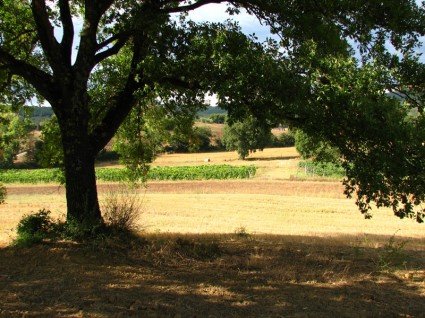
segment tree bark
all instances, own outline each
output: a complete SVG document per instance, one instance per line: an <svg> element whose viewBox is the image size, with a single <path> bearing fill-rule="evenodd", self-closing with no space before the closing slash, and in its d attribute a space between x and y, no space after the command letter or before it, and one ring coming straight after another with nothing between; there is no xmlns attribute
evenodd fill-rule
<svg viewBox="0 0 425 318"><path fill-rule="evenodd" d="M64 149L66 153L64 156L64 160L66 187L67 211L67 222L75 222L86 227L90 227L94 225L102 223L102 219L98 199L95 172L95 158L87 152L84 143L78 142L78 146L74 144L69 146L64 145Z"/></svg>
<svg viewBox="0 0 425 318"><path fill-rule="evenodd" d="M93 150L88 131L89 113L86 100L84 97L74 95L64 111L57 114L62 136L62 143L64 154L65 184L66 188L67 210L67 222L75 222L85 228L90 228L98 224L102 223L102 219L98 199L95 171L95 161L96 151Z"/></svg>

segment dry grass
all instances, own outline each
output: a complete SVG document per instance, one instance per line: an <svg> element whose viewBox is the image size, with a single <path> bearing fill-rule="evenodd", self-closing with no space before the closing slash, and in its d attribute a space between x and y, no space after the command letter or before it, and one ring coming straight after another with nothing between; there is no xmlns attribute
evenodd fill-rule
<svg viewBox="0 0 425 318"><path fill-rule="evenodd" d="M232 233L236 228L243 227L251 233L264 233L280 235L327 235L348 234L355 235L372 234L389 236L398 231L397 236L423 238L423 226L411 220L400 220L394 217L389 210L376 210L373 220L365 220L352 201L343 198L341 186L336 183L310 182L292 182L288 181L272 182L264 180L251 181L158 182L154 183L146 190L139 190L144 203L143 212L139 225L152 232L207 233ZM57 218L66 208L63 190L53 187L40 188L34 187L22 188L9 188L10 193L6 205L0 207L0 240L4 245L9 239L10 229L14 227L22 216L43 207L52 211ZM107 190L108 186L100 187L102 201Z"/></svg>
<svg viewBox="0 0 425 318"><path fill-rule="evenodd" d="M0 317L233 317L423 317L425 293L424 251L408 247L409 263L403 269L390 272L382 272L377 266L378 255L385 250L357 242L355 238L348 236L337 238L317 238L298 236L265 236L211 235L195 236L169 235L148 235L128 248L115 243L112 248L106 245L94 247L60 243L30 249L0 249ZM205 258L199 258L195 252L200 247L205 248ZM384 239L372 236L371 240L378 241Z"/></svg>
<svg viewBox="0 0 425 318"><path fill-rule="evenodd" d="M274 148L264 149L264 151L258 151L249 155L246 161L238 159L238 154L235 152L211 152L205 153L183 154L163 154L156 159L153 165L164 166L194 165L205 164L204 159L206 158L210 158L210 164L220 164L241 165L254 164L260 167L281 167L287 159L299 158L299 155L294 147L290 147L286 148Z"/></svg>
<svg viewBox="0 0 425 318"><path fill-rule="evenodd" d="M250 162L260 167L259 174L255 180L234 181L152 182L147 189L139 189L139 196L143 201L143 212L138 225L145 228L141 239L125 246L119 242L101 241L97 246L58 243L27 249L5 248L13 235L12 230L23 215L42 208L50 209L55 217L60 217L66 207L63 188L55 186L10 186L6 205L0 206L0 258L0 317L261 317L423 317L425 310L425 243L424 226L409 220L399 220L388 210L376 210L373 220L365 220L350 200L344 199L340 182L286 181L296 170L296 159L282 159L295 157L294 149L271 149L255 154ZM215 163L246 164L230 153L187 155L168 155L158 158L157 165L198 165L207 156ZM118 185L100 184L99 189L101 201L105 199L108 192L118 190Z"/></svg>

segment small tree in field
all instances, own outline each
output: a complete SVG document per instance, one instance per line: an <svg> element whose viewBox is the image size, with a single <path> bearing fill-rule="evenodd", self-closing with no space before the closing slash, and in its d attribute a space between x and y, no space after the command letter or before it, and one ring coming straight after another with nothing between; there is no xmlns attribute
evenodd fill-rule
<svg viewBox="0 0 425 318"><path fill-rule="evenodd" d="M1 0L0 5L0 100L6 104L17 105L33 97L48 100L58 120L66 183L67 220L84 227L97 227L102 221L98 200L94 165L96 156L113 137L132 111L137 111L142 120L147 106L159 101L169 116L192 116L203 102L207 93L217 93L220 107L226 109L233 120L253 116L263 122L286 122L311 134L316 130L333 145L338 147L347 162L347 194L356 193L361 211L366 212L372 200L380 206L392 206L399 217L415 216L421 221L423 212L416 213L411 206L425 199L424 181L423 115L409 125L404 122L408 108L419 107L422 113L423 68L414 51L424 30L424 11L413 0L357 1L340 0L318 1L267 0L78 0ZM228 13L235 15L243 9L256 16L281 38L280 42L257 43L254 38L245 36L235 23L214 24L185 21L185 14L211 3L228 3ZM388 90L408 97L409 102L402 106L386 95ZM363 60L360 65L354 58L353 42L357 44ZM391 54L385 46L389 41L400 54ZM77 32L76 23L82 24L82 30ZM175 15L182 13L179 21Z"/></svg>
<svg viewBox="0 0 425 318"><path fill-rule="evenodd" d="M227 150L237 150L240 159L244 159L248 156L250 152L254 152L257 150L263 150L272 141L272 136L270 127L266 125L262 125L259 121L252 117L248 117L243 121L236 122L230 125L225 125L222 141Z"/></svg>
<svg viewBox="0 0 425 318"><path fill-rule="evenodd" d="M302 158L307 159L311 159L315 161L322 162L327 162L336 163L340 162L341 155L337 148L331 146L326 140L322 140L317 136L312 136L308 135L299 129L295 133L295 145L297 150L300 154Z"/></svg>

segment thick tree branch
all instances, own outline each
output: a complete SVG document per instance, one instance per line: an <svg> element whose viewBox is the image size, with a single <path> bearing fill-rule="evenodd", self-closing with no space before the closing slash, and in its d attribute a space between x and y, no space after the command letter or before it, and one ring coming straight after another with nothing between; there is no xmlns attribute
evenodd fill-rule
<svg viewBox="0 0 425 318"><path fill-rule="evenodd" d="M75 65L74 68L79 74L84 76L87 81L91 71L96 64L95 54L98 51L97 34L98 27L102 16L114 2L113 0L98 0L96 1L85 1L85 11L83 29L81 33L80 44Z"/></svg>
<svg viewBox="0 0 425 318"><path fill-rule="evenodd" d="M57 100L57 90L52 76L37 68L32 65L17 59L7 52L0 48L0 63L2 63L6 70L7 70L12 74L19 76L23 78L28 82L47 100L52 103Z"/></svg>
<svg viewBox="0 0 425 318"><path fill-rule="evenodd" d="M137 90L146 84L141 80L136 80L138 73L138 65L147 52L143 52L146 48L143 42L143 38L138 38L133 49L133 55L130 70L124 88L111 99L108 111L102 120L93 131L90 135L91 144L95 155L101 150L102 150L115 134L118 129L136 103L136 100L134 94Z"/></svg>
<svg viewBox="0 0 425 318"><path fill-rule="evenodd" d="M115 0L94 0L93 3L94 1L96 5L99 9L102 15L112 4L113 4Z"/></svg>
<svg viewBox="0 0 425 318"><path fill-rule="evenodd" d="M117 33L119 34L115 34L105 40L97 45L97 51L99 51L113 43L121 38L124 35L121 33Z"/></svg>
<svg viewBox="0 0 425 318"><path fill-rule="evenodd" d="M44 52L54 72L62 70L64 65L62 61L62 52L59 44L54 35L54 30L49 18L47 11L46 4L45 0L32 0L32 6L33 17L34 17L38 35Z"/></svg>
<svg viewBox="0 0 425 318"><path fill-rule="evenodd" d="M129 33L121 33L111 37L98 45L98 50L102 50L101 49L106 47L113 43L115 41L116 43L112 46L105 50L100 52L101 53L96 54L95 59L95 63L97 64L109 57L118 53L125 44L126 44L130 37Z"/></svg>
<svg viewBox="0 0 425 318"><path fill-rule="evenodd" d="M136 103L134 92L140 87L140 83L138 83L134 80L133 76L129 76L125 88L114 97L111 103L109 110L101 122L92 133L90 137L93 151L97 154L101 150L103 149L115 134L118 129Z"/></svg>
<svg viewBox="0 0 425 318"><path fill-rule="evenodd" d="M63 27L63 37L61 42L62 50L63 57L67 65L71 65L72 48L73 44L74 36L74 27L70 8L69 4L69 0L59 0L60 15Z"/></svg>
<svg viewBox="0 0 425 318"><path fill-rule="evenodd" d="M216 4L224 2L228 2L225 0L200 0L192 4L183 6L179 6L172 8L163 9L160 11L167 13L174 13L185 12L189 11L194 10L207 4L211 4L216 3Z"/></svg>

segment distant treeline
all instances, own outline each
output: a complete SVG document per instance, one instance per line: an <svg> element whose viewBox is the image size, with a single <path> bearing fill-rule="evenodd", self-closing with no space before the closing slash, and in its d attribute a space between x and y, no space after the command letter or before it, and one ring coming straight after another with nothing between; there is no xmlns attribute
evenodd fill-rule
<svg viewBox="0 0 425 318"><path fill-rule="evenodd" d="M27 114L29 115L31 120L35 123L40 123L40 119L46 119L50 118L53 114L53 111L51 107L26 106L25 105L22 111L22 116L23 114ZM226 115L227 111L219 107L217 107L209 106L208 108L204 110L197 113L198 117L207 117L213 114L221 114Z"/></svg>
<svg viewBox="0 0 425 318"><path fill-rule="evenodd" d="M53 115L53 111L51 107L44 107L28 106L24 106L23 112L27 113L28 114L32 117L50 117Z"/></svg>
<svg viewBox="0 0 425 318"><path fill-rule="evenodd" d="M208 108L202 111L200 111L197 113L198 117L205 117L209 116L213 114L227 114L227 111L217 106L216 107L212 106L209 106Z"/></svg>

